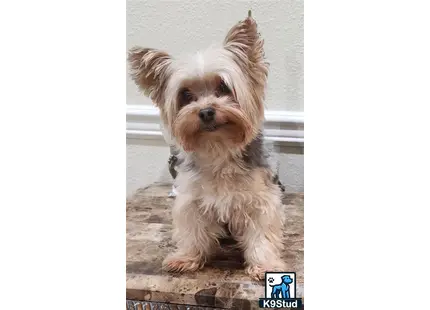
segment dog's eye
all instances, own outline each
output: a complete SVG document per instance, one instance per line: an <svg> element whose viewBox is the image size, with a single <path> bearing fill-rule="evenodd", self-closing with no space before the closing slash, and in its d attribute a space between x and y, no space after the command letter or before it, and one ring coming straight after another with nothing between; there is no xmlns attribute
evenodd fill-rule
<svg viewBox="0 0 430 310"><path fill-rule="evenodd" d="M197 100L196 99L195 95L188 89L186 87L179 92L179 107L181 108L186 105L193 101Z"/></svg>
<svg viewBox="0 0 430 310"><path fill-rule="evenodd" d="M231 95L231 91L229 87L227 86L223 80L222 79L216 91L217 98L218 97Z"/></svg>

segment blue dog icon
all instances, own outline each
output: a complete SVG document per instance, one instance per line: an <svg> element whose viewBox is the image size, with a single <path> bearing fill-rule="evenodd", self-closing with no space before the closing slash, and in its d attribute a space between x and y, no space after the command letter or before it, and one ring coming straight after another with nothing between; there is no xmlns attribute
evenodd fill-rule
<svg viewBox="0 0 430 310"><path fill-rule="evenodd" d="M272 287L271 298L280 298L280 293L283 299L291 298L290 297L290 293L289 286L293 281L289 275L285 275L281 277L282 281L282 283L276 285L268 284ZM268 281L270 282L274 281L273 280L273 279L268 279L273 281Z"/></svg>

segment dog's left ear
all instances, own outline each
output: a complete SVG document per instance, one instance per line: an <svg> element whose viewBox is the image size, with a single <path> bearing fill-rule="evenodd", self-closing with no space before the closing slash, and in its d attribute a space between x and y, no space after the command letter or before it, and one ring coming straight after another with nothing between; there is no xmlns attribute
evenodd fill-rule
<svg viewBox="0 0 430 310"><path fill-rule="evenodd" d="M257 30L257 23L251 16L250 11L247 18L243 21L241 21L231 28L224 41L224 47L235 55L235 60L241 65L246 65L250 70L257 71L253 74L261 74L267 77L268 71L268 65L264 59L264 47L263 49L264 42Z"/></svg>
<svg viewBox="0 0 430 310"><path fill-rule="evenodd" d="M257 25L255 21L249 14L245 20L238 23L229 30L224 42L224 48L232 53L233 58L243 72L247 77L250 85L252 100L255 111L259 115L259 119L264 119L264 104L265 88L267 81L269 65L264 58L264 50L263 48L264 42L257 30Z"/></svg>
<svg viewBox="0 0 430 310"><path fill-rule="evenodd" d="M144 93L145 95L150 97L157 106L161 107L164 102L164 93L170 74L169 70L171 66L172 60L171 56L165 52L156 49L135 47L129 50L128 59L130 66L130 72L131 76L134 81Z"/></svg>

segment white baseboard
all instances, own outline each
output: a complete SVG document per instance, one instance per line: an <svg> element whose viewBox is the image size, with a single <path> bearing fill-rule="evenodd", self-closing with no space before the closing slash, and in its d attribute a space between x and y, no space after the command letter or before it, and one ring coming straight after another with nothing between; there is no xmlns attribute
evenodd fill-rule
<svg viewBox="0 0 430 310"><path fill-rule="evenodd" d="M264 134L266 139L276 144L287 145L293 145L303 147L304 143L304 112L274 111L266 110L265 115ZM127 119L126 126L126 134L127 138L144 139L151 139L164 140L158 108L145 105L126 105L126 115Z"/></svg>

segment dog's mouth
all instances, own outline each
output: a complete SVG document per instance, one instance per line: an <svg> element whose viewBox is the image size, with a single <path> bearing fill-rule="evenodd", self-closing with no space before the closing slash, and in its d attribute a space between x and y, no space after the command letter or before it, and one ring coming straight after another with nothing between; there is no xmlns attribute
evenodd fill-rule
<svg viewBox="0 0 430 310"><path fill-rule="evenodd" d="M229 124L227 123L229 122L224 122L226 123L219 123L203 124L202 126L202 130L208 132L213 132Z"/></svg>

